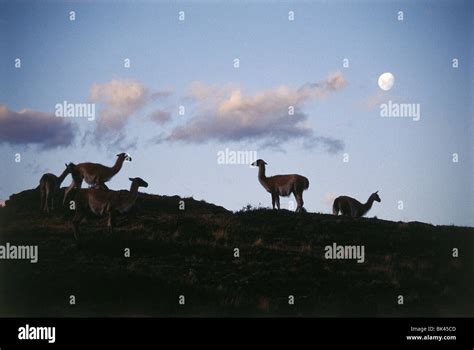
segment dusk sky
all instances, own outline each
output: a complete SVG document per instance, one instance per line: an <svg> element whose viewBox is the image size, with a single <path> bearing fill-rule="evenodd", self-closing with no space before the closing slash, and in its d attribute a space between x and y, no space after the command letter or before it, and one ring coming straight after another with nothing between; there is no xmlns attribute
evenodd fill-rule
<svg viewBox="0 0 474 350"><path fill-rule="evenodd" d="M192 196L236 211L247 205L271 207L271 197L257 181L257 170L245 164L218 164L218 151L252 151L267 162L267 175L298 173L310 179L309 189L303 194L307 211L330 213L333 199L345 194L364 202L377 189L382 201L375 204L367 216L383 219L474 226L473 43L473 1L323 1L286 2L263 1L119 2L105 1L96 3L12 1L0 1L0 200L6 200L13 193L36 187L43 172L62 173L65 162L97 162L112 166L118 153L127 152L134 158L107 185L112 189L129 189L129 177L141 177L149 183L144 192L165 195ZM64 103L96 103L95 119L55 117L55 105ZM420 119L381 117L380 106L389 102L419 105ZM393 87L386 92L377 85L380 74L390 71L395 78ZM280 201L285 209L292 197ZM124 59L130 59L130 68L124 67ZM75 21L70 21L70 11L75 11ZM294 11L294 21L289 21L289 11ZM294 115L287 114L290 106L294 106ZM16 153L21 155L21 162L15 162ZM70 185L70 176L62 185ZM15 67L17 57L22 67ZM180 116L180 105L186 109Z"/></svg>

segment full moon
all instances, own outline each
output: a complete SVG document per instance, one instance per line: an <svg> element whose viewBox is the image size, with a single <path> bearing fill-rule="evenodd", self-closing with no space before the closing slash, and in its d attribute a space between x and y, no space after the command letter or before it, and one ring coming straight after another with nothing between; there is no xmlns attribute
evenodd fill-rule
<svg viewBox="0 0 474 350"><path fill-rule="evenodd" d="M381 89L385 91L387 91L391 89L393 87L395 79L393 74L389 72L388 72L381 74L378 80L378 84Z"/></svg>

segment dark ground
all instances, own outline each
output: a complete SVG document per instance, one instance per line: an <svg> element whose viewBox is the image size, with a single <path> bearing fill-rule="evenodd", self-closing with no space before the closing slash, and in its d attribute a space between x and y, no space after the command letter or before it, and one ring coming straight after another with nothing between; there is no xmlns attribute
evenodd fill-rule
<svg viewBox="0 0 474 350"><path fill-rule="evenodd" d="M0 260L0 316L287 316L316 316L321 317L372 316L457 317L474 315L474 258L474 228L432 225L416 222L405 223L371 219L353 219L313 213L298 214L284 210L278 212L262 209L232 213L223 208L190 198L185 199L185 211L179 211L179 198L141 194L130 216L119 216L117 229L111 235L106 232L106 219L90 217L82 225L83 234L80 246L74 241L70 224L73 213L63 207L48 216L39 212L39 193L34 189L11 196L5 208L0 208L0 244L39 245L39 261L35 264L25 261ZM365 245L366 263L358 264L353 260L324 260L324 246L334 243ZM185 295L186 305L178 305L178 295ZM453 247L459 248L460 257L452 258ZM397 295L404 295L404 305L397 305ZM295 295L295 305L288 305L289 294ZM124 248L131 248L131 258L124 257ZM76 305L69 305L69 295L76 296ZM234 258L234 248L240 248L240 258ZM59 207L61 193L55 201Z"/></svg>

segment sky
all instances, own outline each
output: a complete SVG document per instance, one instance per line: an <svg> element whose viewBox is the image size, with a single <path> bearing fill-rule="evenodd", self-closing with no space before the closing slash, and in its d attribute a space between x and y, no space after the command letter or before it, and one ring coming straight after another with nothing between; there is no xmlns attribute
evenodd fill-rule
<svg viewBox="0 0 474 350"><path fill-rule="evenodd" d="M163 195L192 196L236 211L247 205L271 207L271 197L258 182L257 169L245 164L220 164L219 151L244 152L267 161L267 175L299 173L309 178L310 188L304 193L305 207L310 212L330 213L334 197L346 194L363 202L378 189L382 203L375 203L367 216L396 221L419 221L437 224L474 226L473 151L473 4L469 1L225 1L140 1L59 2L55 1L0 1L0 201L14 193L36 187L43 172L62 173L65 162L96 162L112 166L118 153L126 152L133 157L107 185L112 189L130 188L129 177L141 177L150 184L145 192ZM95 105L95 118L56 117L56 105L64 103ZM419 106L420 117L381 117L381 104L411 104ZM380 74L391 71L395 79L392 89L384 91L377 84ZM292 208L294 197L281 199L283 208ZM62 185L69 185L69 176Z"/></svg>

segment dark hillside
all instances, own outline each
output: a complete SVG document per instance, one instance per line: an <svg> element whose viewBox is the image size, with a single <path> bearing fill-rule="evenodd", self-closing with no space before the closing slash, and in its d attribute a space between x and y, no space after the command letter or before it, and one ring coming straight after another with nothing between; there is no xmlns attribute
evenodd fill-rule
<svg viewBox="0 0 474 350"><path fill-rule="evenodd" d="M265 209L249 210L233 213L222 207L184 197L185 209L178 209L181 198L141 194L130 215L118 217L116 231L111 235L106 232L106 219L90 216L81 226L83 233L81 244L77 245L73 238L70 223L73 213L68 208L59 208L50 216L39 213L39 194L37 190L28 190L12 196L0 213L0 244L39 245L39 261L35 265L27 261L0 260L0 315L5 316L269 316L276 315L305 316L472 316L474 307L473 266L474 228L437 226L416 222L405 223L371 219L353 219L314 213L299 214L283 210L278 212ZM361 245L365 246L365 262L360 264L353 260L325 260L324 247L334 244ZM452 258L452 248L459 248L459 257ZM404 305L397 305L398 295L404 295ZM75 295L76 305L69 305L70 295ZM185 296L185 306L178 303L180 294ZM289 294L295 297L294 305L288 305ZM62 196L61 192L55 200L58 208ZM124 257L125 248L130 249L130 257ZM234 257L235 248L239 249L240 257Z"/></svg>

